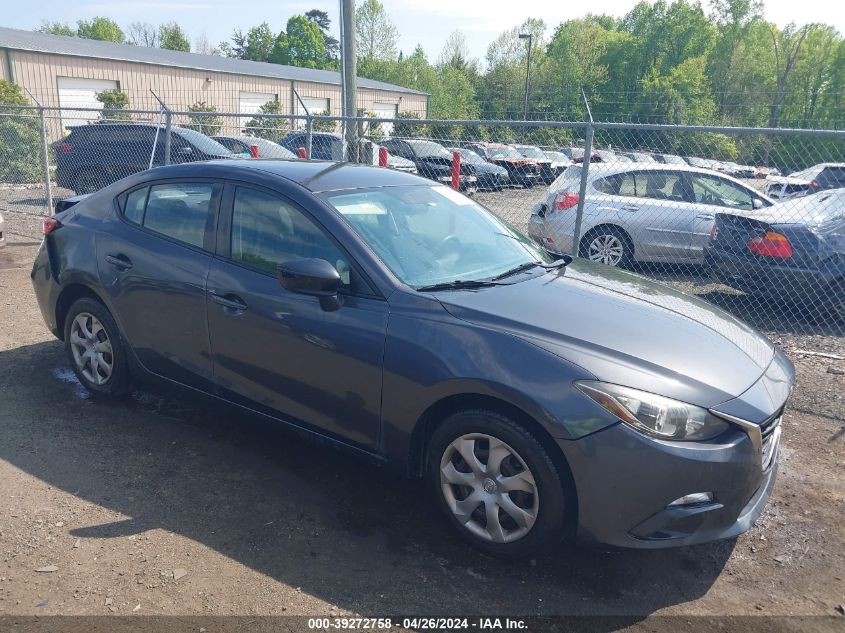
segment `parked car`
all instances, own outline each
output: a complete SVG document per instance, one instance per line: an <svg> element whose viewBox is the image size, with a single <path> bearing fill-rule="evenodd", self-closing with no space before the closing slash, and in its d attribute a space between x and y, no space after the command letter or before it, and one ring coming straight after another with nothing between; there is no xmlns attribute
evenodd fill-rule
<svg viewBox="0 0 845 633"><path fill-rule="evenodd" d="M511 184L526 187L532 187L540 178L540 167L534 160L523 156L513 146L496 143L468 143L463 146L467 149L473 151L486 161L499 166L507 170Z"/></svg>
<svg viewBox="0 0 845 633"><path fill-rule="evenodd" d="M737 212L716 214L715 225L705 250L705 260L708 268L719 281L744 292L802 304L830 311L837 320L845 322L845 189L836 189L794 200L778 203L767 209L756 213Z"/></svg>
<svg viewBox="0 0 845 633"><path fill-rule="evenodd" d="M667 164L680 165L687 165L688 163L681 156L670 154L655 153L653 156L659 163Z"/></svg>
<svg viewBox="0 0 845 633"><path fill-rule="evenodd" d="M615 152L616 151L606 149L604 150L597 150L595 152L600 160L596 162L609 163L627 163L634 162L629 158Z"/></svg>
<svg viewBox="0 0 845 633"><path fill-rule="evenodd" d="M225 147L233 153L250 157L251 146L257 146L258 150L258 158L269 159L288 159L286 160L298 159L298 156L286 148L270 140L257 137L241 135L242 136L217 136L211 137L216 141Z"/></svg>
<svg viewBox="0 0 845 633"><path fill-rule="evenodd" d="M523 558L556 551L565 537L635 548L663 548L734 537L750 527L765 507L776 479L781 417L795 379L792 364L768 339L713 305L638 276L579 260L554 258L464 194L419 177L369 166L319 162L243 160L170 166L139 173L103 189L47 222L32 272L35 294L47 327L64 342L69 363L85 389L104 398L129 392L134 381L163 382L288 426L404 474L423 478L445 519L471 544L492 555Z"/></svg>
<svg viewBox="0 0 845 633"><path fill-rule="evenodd" d="M554 161L546 156L544 152L539 147L521 144L514 144L513 148L523 156L533 160L540 166L540 180L546 184L550 184L563 172L563 168L553 168Z"/></svg>
<svg viewBox="0 0 845 633"><path fill-rule="evenodd" d="M770 206L772 201L759 192L732 178L707 170L678 165L601 163L590 167L578 253L582 257L614 266L627 266L636 262L703 263L703 249L708 240L716 212L731 209L751 211ZM568 169L534 208L529 223L529 234L546 248L558 253L571 253L582 168L577 166Z"/></svg>
<svg viewBox="0 0 845 633"><path fill-rule="evenodd" d="M552 169L557 171L559 176L565 169L573 165L575 163L562 152L551 150L547 150L543 152L552 162Z"/></svg>
<svg viewBox="0 0 845 633"><path fill-rule="evenodd" d="M458 151L461 155L461 160L470 164L474 170L477 180L477 185L480 190L485 190L500 191L511 184L507 169L486 161L473 151L465 148L452 148L448 148L450 152Z"/></svg>
<svg viewBox="0 0 845 633"><path fill-rule="evenodd" d="M0 215L0 248L4 248L6 244L5 233L5 220L1 212Z"/></svg>
<svg viewBox="0 0 845 633"><path fill-rule="evenodd" d="M559 150L574 163L583 163L585 154L585 149L581 147L563 147ZM593 150L590 155L590 162L601 162L602 160L598 153Z"/></svg>
<svg viewBox="0 0 845 633"><path fill-rule="evenodd" d="M417 174L418 171L414 162L409 160L392 154L388 152L388 168L404 172L406 173Z"/></svg>
<svg viewBox="0 0 845 633"><path fill-rule="evenodd" d="M330 160L337 161L344 160L343 144L343 140L340 134L327 132L312 132L311 158L319 160ZM307 133L304 131L292 131L285 136L279 144L298 156L299 148L305 148L307 144Z"/></svg>
<svg viewBox="0 0 845 633"><path fill-rule="evenodd" d="M80 194L93 192L126 176L164 163L164 127L156 124L136 123L97 123L72 127L69 135L51 145L56 161L56 181L58 185ZM235 157L230 151L204 134L185 128L173 126L170 150L170 163L181 163Z"/></svg>
<svg viewBox="0 0 845 633"><path fill-rule="evenodd" d="M793 173L788 176L768 176L764 191L773 198L780 199L787 199L799 197L824 190L845 187L845 163L824 163Z"/></svg>
<svg viewBox="0 0 845 633"><path fill-rule="evenodd" d="M440 144L430 140L422 139L398 139L394 138L382 141L381 146L386 148L391 153L411 161L415 164L418 174L441 183L451 183L452 177L453 154ZM460 187L461 191L472 192L477 191L478 187L476 174L473 166L462 162L459 175Z"/></svg>
<svg viewBox="0 0 845 633"><path fill-rule="evenodd" d="M736 178L747 179L752 179L757 177L758 171L756 167L745 165L741 165L732 161L723 162L725 169L724 173Z"/></svg>
<svg viewBox="0 0 845 633"><path fill-rule="evenodd" d="M654 163L658 162L651 154L640 152L636 152L632 151L628 152L621 151L616 153L634 162L641 163Z"/></svg>

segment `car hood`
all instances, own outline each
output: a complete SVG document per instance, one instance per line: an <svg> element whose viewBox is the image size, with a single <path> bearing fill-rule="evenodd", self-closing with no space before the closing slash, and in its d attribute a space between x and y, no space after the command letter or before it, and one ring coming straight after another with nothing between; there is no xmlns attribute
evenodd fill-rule
<svg viewBox="0 0 845 633"><path fill-rule="evenodd" d="M487 162L480 162L478 163L466 163L473 167L477 173L482 174L507 174L507 170L501 166Z"/></svg>
<svg viewBox="0 0 845 633"><path fill-rule="evenodd" d="M534 273L524 281L472 291L447 291L436 294L445 309L457 318L482 326L506 331L580 366L600 380L637 388L705 407L712 407L738 396L758 380L772 361L775 347L757 331L709 303L634 274L576 259L564 269L540 274Z"/></svg>

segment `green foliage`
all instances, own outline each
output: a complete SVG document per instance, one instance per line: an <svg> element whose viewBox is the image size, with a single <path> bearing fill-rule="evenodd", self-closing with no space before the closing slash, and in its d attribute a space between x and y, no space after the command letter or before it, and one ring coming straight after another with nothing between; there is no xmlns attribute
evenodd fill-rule
<svg viewBox="0 0 845 633"><path fill-rule="evenodd" d="M210 105L203 101L198 101L187 108L192 114L188 115L189 121L184 127L191 129L209 136L213 136L219 133L222 127L222 119L214 114L218 110L212 105Z"/></svg>
<svg viewBox="0 0 845 633"><path fill-rule="evenodd" d="M38 31L49 34L74 37L77 36L77 30L66 23L56 22L52 22L44 20L38 30Z"/></svg>
<svg viewBox="0 0 845 633"><path fill-rule="evenodd" d="M423 137L428 136L429 130L426 125L413 122L421 117L414 112L402 111L397 113L397 118L392 135L399 138L412 137Z"/></svg>
<svg viewBox="0 0 845 633"><path fill-rule="evenodd" d="M190 52L191 48L190 41L185 33L179 25L175 22L171 22L166 24L162 24L159 28L159 48L186 52Z"/></svg>
<svg viewBox="0 0 845 633"><path fill-rule="evenodd" d="M313 122L313 131L318 132L337 132L337 122L333 120L319 119L315 119ZM317 113L311 113L320 116L330 116L331 114L328 110Z"/></svg>
<svg viewBox="0 0 845 633"><path fill-rule="evenodd" d="M128 96L123 92L118 89L114 89L97 93L96 99L103 104L103 111L100 116L100 119L106 121L126 121L131 120L131 113L120 110L127 110L129 106Z"/></svg>
<svg viewBox="0 0 845 633"><path fill-rule="evenodd" d="M294 15L287 22L286 31L282 31L276 38L269 60L273 63L291 65L310 68L322 68L327 64L325 45L325 36L316 23L301 15Z"/></svg>
<svg viewBox="0 0 845 633"><path fill-rule="evenodd" d="M0 80L0 182L9 183L26 183L40 181L45 177L41 170L39 157L41 150L39 117L32 111L22 111L12 108L4 108L2 104L29 105L18 86L4 80Z"/></svg>
<svg viewBox="0 0 845 633"><path fill-rule="evenodd" d="M399 32L387 14L380 0L365 0L356 8L356 40L358 57L362 60L393 60L397 59Z"/></svg>
<svg viewBox="0 0 845 633"><path fill-rule="evenodd" d="M245 134L277 142L285 136L290 128L288 119L280 118L273 118L261 115L274 114L283 114L282 104L278 100L274 100L266 103L261 106L259 113L248 121L243 129Z"/></svg>
<svg viewBox="0 0 845 633"><path fill-rule="evenodd" d="M218 48L224 56L241 59L266 62L270 60L276 39L267 21L259 25L251 28L244 34L241 29L235 29L231 37L231 42L221 42Z"/></svg>
<svg viewBox="0 0 845 633"><path fill-rule="evenodd" d="M88 21L82 20L78 21L77 26L77 36L81 38L106 41L117 43L123 43L125 39L124 33L115 21L105 17L98 16Z"/></svg>

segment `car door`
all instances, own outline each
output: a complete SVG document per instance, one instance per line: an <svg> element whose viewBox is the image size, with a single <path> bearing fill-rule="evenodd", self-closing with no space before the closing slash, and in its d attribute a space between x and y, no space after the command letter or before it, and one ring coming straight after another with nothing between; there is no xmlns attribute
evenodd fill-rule
<svg viewBox="0 0 845 633"><path fill-rule="evenodd" d="M604 216L612 209L616 211L618 222L632 238L637 260L678 260L688 258L689 233L692 223L693 210L688 202L687 186L682 172L671 170L631 170L606 179L611 189L606 189L598 210L605 210Z"/></svg>
<svg viewBox="0 0 845 633"><path fill-rule="evenodd" d="M689 233L689 247L690 257L697 260L703 258L703 250L709 239L710 232L714 224L716 213L730 210L753 211L755 197L765 206L769 206L755 191L716 175L693 172L688 174L693 209L692 224Z"/></svg>
<svg viewBox="0 0 845 633"><path fill-rule="evenodd" d="M202 180L156 181L140 186L118 197L118 211L96 238L96 254L101 284L123 333L142 365L155 374L204 390L212 390L212 366L206 317L206 281L212 257L216 219L222 185Z"/></svg>
<svg viewBox="0 0 845 633"><path fill-rule="evenodd" d="M378 445L383 353L389 306L370 289L347 254L305 210L275 192L240 184L231 184L224 198L224 222L218 238L218 254L211 266L208 283L208 314L215 379L219 395L301 426L312 427L372 450ZM281 287L277 277L278 264L301 258L325 259L337 268L345 282L341 291L342 308L327 312L316 297L293 293Z"/></svg>

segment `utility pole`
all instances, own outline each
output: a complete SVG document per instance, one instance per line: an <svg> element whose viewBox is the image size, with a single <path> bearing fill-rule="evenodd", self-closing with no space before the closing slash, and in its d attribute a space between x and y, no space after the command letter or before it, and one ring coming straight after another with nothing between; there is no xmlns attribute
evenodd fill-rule
<svg viewBox="0 0 845 633"><path fill-rule="evenodd" d="M354 0L340 0L342 29L341 34L341 62L342 68L344 112L346 117L354 117L358 116L357 103L357 78L355 4ZM347 161L358 162L358 128L356 122L346 119L344 123L347 152Z"/></svg>
<svg viewBox="0 0 845 633"><path fill-rule="evenodd" d="M528 39L527 60L524 96L524 115L523 120L528 120L528 107L529 95L530 77L531 57L533 38L533 34L529 33L519 34L519 39Z"/></svg>

